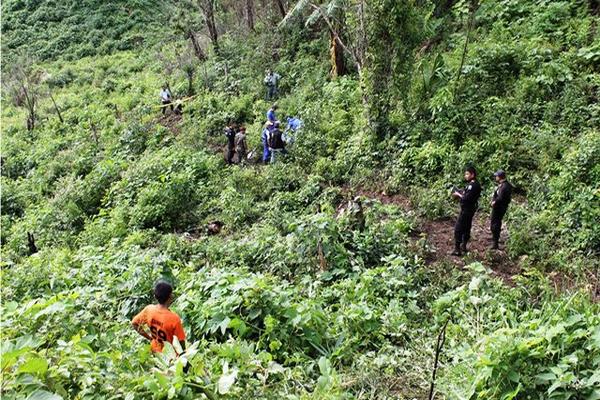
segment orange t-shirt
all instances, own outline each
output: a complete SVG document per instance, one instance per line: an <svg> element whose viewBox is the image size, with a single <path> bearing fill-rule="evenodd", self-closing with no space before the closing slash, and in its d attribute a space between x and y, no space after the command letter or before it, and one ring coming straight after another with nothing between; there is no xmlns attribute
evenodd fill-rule
<svg viewBox="0 0 600 400"><path fill-rule="evenodd" d="M146 324L150 327L152 339L151 348L153 352L162 352L165 340L172 343L174 335L181 341L186 340L180 317L175 313L165 308L158 305L148 305L137 315L133 318L132 323L138 325Z"/></svg>

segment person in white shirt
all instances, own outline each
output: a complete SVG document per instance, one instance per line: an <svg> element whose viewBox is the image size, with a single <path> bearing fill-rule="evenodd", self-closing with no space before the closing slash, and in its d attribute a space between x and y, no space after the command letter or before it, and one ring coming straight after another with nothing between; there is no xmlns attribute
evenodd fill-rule
<svg viewBox="0 0 600 400"><path fill-rule="evenodd" d="M267 87L267 100L269 100L274 99L277 95L277 86L278 82L281 77L279 74L275 73L270 69L267 72L267 74L264 79L264 83Z"/></svg>
<svg viewBox="0 0 600 400"><path fill-rule="evenodd" d="M167 84L163 85L160 93L160 97L162 105L161 110L162 108L162 114L164 115L169 104L172 112L173 110L172 96Z"/></svg>

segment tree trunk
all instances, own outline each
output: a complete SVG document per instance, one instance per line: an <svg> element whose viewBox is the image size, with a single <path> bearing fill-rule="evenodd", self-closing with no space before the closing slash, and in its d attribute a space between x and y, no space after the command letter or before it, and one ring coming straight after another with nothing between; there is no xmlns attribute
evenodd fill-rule
<svg viewBox="0 0 600 400"><path fill-rule="evenodd" d="M285 18L286 14L285 6L284 5L283 0L275 0L275 3L280 13L282 18Z"/></svg>
<svg viewBox="0 0 600 400"><path fill-rule="evenodd" d="M187 92L188 96L192 96L193 94L193 73L187 73L188 84L188 88Z"/></svg>
<svg viewBox="0 0 600 400"><path fill-rule="evenodd" d="M461 60L457 73L456 80L457 84L459 82L466 58L470 36L474 23L474 19L475 13L478 7L478 0L472 0L470 4L470 13L469 20L467 26L466 36L464 44L462 53Z"/></svg>
<svg viewBox="0 0 600 400"><path fill-rule="evenodd" d="M209 36L213 45L214 50L218 53L219 49L218 40L218 33L215 20L214 11L214 0L200 0L200 7L204 15L206 22L207 28L209 32Z"/></svg>
<svg viewBox="0 0 600 400"><path fill-rule="evenodd" d="M254 31L254 1L252 0L246 0L246 13L248 29L251 31Z"/></svg>
<svg viewBox="0 0 600 400"><path fill-rule="evenodd" d="M187 35L191 42L196 56L200 61L202 61L206 60L206 56L204 52L198 42L196 36L193 31L189 30L187 34Z"/></svg>
<svg viewBox="0 0 600 400"><path fill-rule="evenodd" d="M331 70L331 77L335 78L346 74L346 69L344 55L344 51L339 41L334 33L330 32L330 44Z"/></svg>
<svg viewBox="0 0 600 400"><path fill-rule="evenodd" d="M59 118L60 122L64 124L64 121L60 112L60 110L57 105L53 96L51 92L49 92L49 97L50 97L56 111Z"/></svg>

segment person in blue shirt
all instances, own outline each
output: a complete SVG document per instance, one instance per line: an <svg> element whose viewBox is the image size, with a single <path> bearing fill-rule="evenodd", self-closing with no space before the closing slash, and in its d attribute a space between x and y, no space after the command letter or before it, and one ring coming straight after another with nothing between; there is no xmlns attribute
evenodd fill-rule
<svg viewBox="0 0 600 400"><path fill-rule="evenodd" d="M302 122L299 118L289 116L286 118L287 124L286 130L290 130L294 132L295 132L302 126Z"/></svg>
<svg viewBox="0 0 600 400"><path fill-rule="evenodd" d="M290 116L286 116L287 125L283 134L283 138L287 144L293 144L296 138L296 134L302 126L302 121L298 118Z"/></svg>
<svg viewBox="0 0 600 400"><path fill-rule="evenodd" d="M266 116L268 121L274 124L277 120L276 115L275 113L278 108L278 106L275 102L267 112Z"/></svg>

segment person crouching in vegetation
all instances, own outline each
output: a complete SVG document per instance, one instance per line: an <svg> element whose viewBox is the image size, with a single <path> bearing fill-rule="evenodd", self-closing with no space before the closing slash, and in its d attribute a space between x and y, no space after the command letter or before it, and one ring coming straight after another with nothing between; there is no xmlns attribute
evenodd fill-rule
<svg viewBox="0 0 600 400"><path fill-rule="evenodd" d="M495 180L498 185L493 195L491 203L492 211L491 215L490 228L492 235L493 243L491 248L494 250L499 250L499 241L502 224L502 220L507 210L511 200L512 190L512 185L507 181L505 172L502 170L498 170L494 175Z"/></svg>
<svg viewBox="0 0 600 400"><path fill-rule="evenodd" d="M464 179L468 182L464 190L453 191L452 196L459 199L461 208L458 218L455 225L455 248L451 255L460 256L467 251L467 243L470 239L470 234L474 215L478 207L478 202L481 192L481 187L476 178L476 170L472 167L466 167L464 174Z"/></svg>
<svg viewBox="0 0 600 400"><path fill-rule="evenodd" d="M165 83L162 87L162 88L160 93L162 114L164 115L166 112L167 107L170 105L171 111L173 111L172 95L167 85Z"/></svg>
<svg viewBox="0 0 600 400"><path fill-rule="evenodd" d="M151 341L151 350L154 352L162 352L165 342L173 343L173 338L177 337L183 349L184 347L185 335L180 317L175 313L169 310L169 306L173 300L173 288L168 282L160 281L155 285L154 292L155 297L159 304L146 306L140 313L133 318L132 323L134 329L143 337ZM150 329L149 333L146 327Z"/></svg>
<svg viewBox="0 0 600 400"><path fill-rule="evenodd" d="M246 128L242 126L238 132L235 137L235 148L238 158L238 164L246 163L245 162L247 155L246 132Z"/></svg>
<svg viewBox="0 0 600 400"><path fill-rule="evenodd" d="M285 154L285 143L282 137L282 133L279 128L280 126L279 122L274 122L274 128L271 132L269 138L269 148L271 155L271 163L275 163L278 158L283 154Z"/></svg>

